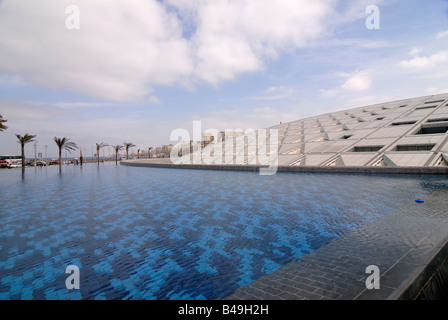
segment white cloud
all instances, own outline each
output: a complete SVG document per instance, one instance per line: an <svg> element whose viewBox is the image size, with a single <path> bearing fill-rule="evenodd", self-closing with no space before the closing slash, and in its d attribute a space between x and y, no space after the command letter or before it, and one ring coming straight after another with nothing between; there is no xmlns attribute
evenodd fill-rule
<svg viewBox="0 0 448 320"><path fill-rule="evenodd" d="M272 93L284 90L286 88L283 86L278 86L280 87L275 86L271 86L273 87L269 87L268 90L267 88L265 92L268 93Z"/></svg>
<svg viewBox="0 0 448 320"><path fill-rule="evenodd" d="M427 93L434 93L438 91L438 88L434 87L429 87L431 88L428 88L424 91Z"/></svg>
<svg viewBox="0 0 448 320"><path fill-rule="evenodd" d="M372 81L370 75L367 71L359 71L351 76L342 86L343 89L351 91L361 91L369 89L372 84Z"/></svg>
<svg viewBox="0 0 448 320"><path fill-rule="evenodd" d="M447 37L448 35L448 29L447 31L443 31L438 33L436 37L439 39L445 37Z"/></svg>
<svg viewBox="0 0 448 320"><path fill-rule="evenodd" d="M0 99L0 113L12 123L24 121L34 121L55 120L62 116L67 116L69 117L73 115L72 111L63 108L56 105L45 103L27 102L17 101L9 99Z"/></svg>
<svg viewBox="0 0 448 320"><path fill-rule="evenodd" d="M109 0L106 5L100 0L77 0L75 4L80 9L80 30L68 30L65 23L68 16L65 10L74 1L33 0L3 0L0 7L0 72L12 76L19 75L21 79L39 86L59 90L67 90L93 97L117 101L139 100L151 94L154 86L180 84L191 90L196 84L205 82L216 85L223 81L230 80L243 73L263 70L267 59L275 59L284 51L304 47L324 33L336 0L295 1L283 0L201 0L188 2L175 0L158 1L154 0Z"/></svg>
<svg viewBox="0 0 448 320"><path fill-rule="evenodd" d="M202 79L214 83L229 79L242 72L255 71L263 69L263 58L276 58L281 51L305 46L325 31L326 19L331 12L334 1L317 0L312 2L303 0L290 1L286 0L273 1L267 0L250 1L246 0L205 0L201 1L190 2L197 13L197 29L192 41L197 53L197 76ZM180 1L170 1L176 4Z"/></svg>
<svg viewBox="0 0 448 320"><path fill-rule="evenodd" d="M374 105L380 103L393 101L398 99L392 96L386 95L370 95L366 96L358 96L350 99L345 102L345 109L352 108L366 106Z"/></svg>
<svg viewBox="0 0 448 320"><path fill-rule="evenodd" d="M320 89L319 92L322 95L320 96L327 97L332 97L338 94L339 92L339 90L337 89L327 89L329 90L324 89Z"/></svg>
<svg viewBox="0 0 448 320"><path fill-rule="evenodd" d="M62 108L100 108L119 107L122 105L115 103L110 103L90 102L68 102L64 101L66 102L61 102L55 103L52 105Z"/></svg>
<svg viewBox="0 0 448 320"><path fill-rule="evenodd" d="M430 87L425 90L426 93L435 95L436 94L441 94L448 93L448 89L442 90L441 90L436 87Z"/></svg>
<svg viewBox="0 0 448 320"><path fill-rule="evenodd" d="M438 64L444 62L448 61L448 50L444 50L446 51L441 51L436 53L429 56L421 56L415 55L412 59L408 60L403 60L398 63L397 62L397 66L404 69L420 69L433 67Z"/></svg>
<svg viewBox="0 0 448 320"><path fill-rule="evenodd" d="M232 129L240 129L244 130L251 129L257 129L268 128L281 122L285 123L303 118L302 110L295 108L288 109L286 108L278 109L270 106L256 107L252 109L245 109L238 106L233 106L232 108L212 111L209 116L195 117L195 120L201 121L202 129L214 128L219 130ZM180 127L187 128L191 127L191 123L186 122Z"/></svg>
<svg viewBox="0 0 448 320"><path fill-rule="evenodd" d="M258 108L254 108L253 111L255 113L269 114L273 114L277 111L276 110L270 107L260 107Z"/></svg>
<svg viewBox="0 0 448 320"><path fill-rule="evenodd" d="M409 55L414 56L418 56L418 54L420 54L422 50L422 49L418 47L414 47L409 51Z"/></svg>
<svg viewBox="0 0 448 320"><path fill-rule="evenodd" d="M153 104L161 104L161 101L158 97L154 96L150 96L149 101Z"/></svg>
<svg viewBox="0 0 448 320"><path fill-rule="evenodd" d="M294 92L293 88L283 86L275 87L277 86L272 86L265 90L265 95L251 97L250 99L255 100L279 100L287 98L291 96Z"/></svg>
<svg viewBox="0 0 448 320"><path fill-rule="evenodd" d="M65 25L65 21L69 16L64 12L67 6L73 4L73 1L38 0L34 1L16 0L4 0L0 7L0 70L8 74L18 74L24 79L39 86L61 90L71 90L78 93L99 98L119 101L139 99L152 91L151 85L177 83L193 72L188 43L182 36L182 28L175 16L164 9L163 5L154 0L135 0L129 1L111 0L105 5L103 1L77 0L76 4L80 10L80 30L68 30Z"/></svg>

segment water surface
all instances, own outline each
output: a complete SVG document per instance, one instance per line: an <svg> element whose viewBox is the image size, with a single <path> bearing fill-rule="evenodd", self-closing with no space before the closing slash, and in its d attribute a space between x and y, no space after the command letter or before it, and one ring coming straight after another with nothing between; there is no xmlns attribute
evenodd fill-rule
<svg viewBox="0 0 448 320"><path fill-rule="evenodd" d="M423 197L433 190L447 185L447 178L438 176L423 176L281 173L271 176L261 176L255 172L243 172L126 167L109 164L90 164L82 166L65 166L60 174L58 167L28 168L23 176L20 169L0 170L0 299L219 299L292 261L296 260L341 236L387 214L399 206ZM65 268L69 265L80 267L80 290L67 290Z"/></svg>

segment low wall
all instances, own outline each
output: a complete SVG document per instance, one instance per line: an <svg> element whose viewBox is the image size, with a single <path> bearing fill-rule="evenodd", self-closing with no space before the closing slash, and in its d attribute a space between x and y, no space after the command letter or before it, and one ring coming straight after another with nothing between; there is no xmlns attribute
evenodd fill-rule
<svg viewBox="0 0 448 320"><path fill-rule="evenodd" d="M314 173L349 173L372 174L413 174L430 175L434 174L441 175L448 175L448 167L363 167L333 166L279 166L276 172L291 172ZM169 161L169 159L164 159L164 161L156 160L131 160L121 161L120 164L124 166L153 167L163 168L182 169L216 170L247 171L258 171L262 168L268 168L267 166L253 165L223 165L185 164L174 164Z"/></svg>

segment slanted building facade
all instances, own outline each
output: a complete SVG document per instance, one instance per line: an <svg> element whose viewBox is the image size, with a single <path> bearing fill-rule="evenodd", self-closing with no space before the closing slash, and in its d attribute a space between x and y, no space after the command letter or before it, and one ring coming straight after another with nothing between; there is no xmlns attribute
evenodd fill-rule
<svg viewBox="0 0 448 320"><path fill-rule="evenodd" d="M448 166L448 94L441 94L374 105L326 114L292 122L279 124L268 129L277 129L279 135L278 166L372 166L423 167Z"/></svg>

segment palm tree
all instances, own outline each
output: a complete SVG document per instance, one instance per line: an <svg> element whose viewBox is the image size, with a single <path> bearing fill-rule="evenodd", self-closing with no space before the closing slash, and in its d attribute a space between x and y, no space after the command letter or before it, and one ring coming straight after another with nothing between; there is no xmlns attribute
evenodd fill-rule
<svg viewBox="0 0 448 320"><path fill-rule="evenodd" d="M69 151L69 153L74 150L78 148L78 147L74 142L68 141L71 139L69 138L63 137L65 138L60 138L54 137L54 140L57 145L59 149L59 165L61 168L62 160L62 151L63 149Z"/></svg>
<svg viewBox="0 0 448 320"><path fill-rule="evenodd" d="M130 142L126 142L126 140L123 144L126 150L126 157L127 161L129 158L129 154L128 156L129 150L129 148L136 147L136 145Z"/></svg>
<svg viewBox="0 0 448 320"><path fill-rule="evenodd" d="M148 149L148 158L152 157L151 156L151 150L154 148L150 147Z"/></svg>
<svg viewBox="0 0 448 320"><path fill-rule="evenodd" d="M139 159L140 153L140 149L138 149L137 152L137 159Z"/></svg>
<svg viewBox="0 0 448 320"><path fill-rule="evenodd" d="M16 138L17 137L19 141L18 141L21 145L21 150L22 164L22 168L25 168L25 154L24 150L25 144L30 143L28 142L32 142L36 141L33 139L37 136L35 135L30 135L26 134L23 136L16 134Z"/></svg>
<svg viewBox="0 0 448 320"><path fill-rule="evenodd" d="M109 146L106 143L102 142L100 143L96 143L97 157L97 161L99 165L100 148L101 150L104 147Z"/></svg>
<svg viewBox="0 0 448 320"><path fill-rule="evenodd" d="M115 159L117 165L118 159L118 155L119 151L123 149L125 147L122 145L116 145L111 147L115 150Z"/></svg>
<svg viewBox="0 0 448 320"><path fill-rule="evenodd" d="M6 121L8 120L4 120L2 117L2 115L0 115L0 131L3 131L7 129L8 127L2 123L8 122Z"/></svg>

